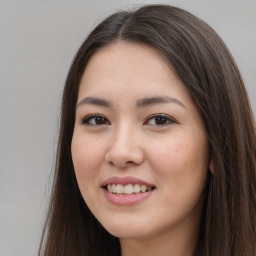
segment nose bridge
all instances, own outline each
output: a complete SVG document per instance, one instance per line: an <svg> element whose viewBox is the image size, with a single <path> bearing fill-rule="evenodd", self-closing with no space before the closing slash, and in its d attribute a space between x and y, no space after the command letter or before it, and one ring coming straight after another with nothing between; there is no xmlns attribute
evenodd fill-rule
<svg viewBox="0 0 256 256"><path fill-rule="evenodd" d="M123 123L116 127L116 128L113 133L113 135L112 146L120 148L121 147L128 150L132 148L134 142L132 138L136 136L136 131L134 127L131 123L127 122L125 123Z"/></svg>
<svg viewBox="0 0 256 256"><path fill-rule="evenodd" d="M120 167L124 167L129 163L140 164L143 160L143 153L140 147L139 142L139 132L132 122L124 122L116 126L113 130L110 146L108 152L106 156L106 160Z"/></svg>

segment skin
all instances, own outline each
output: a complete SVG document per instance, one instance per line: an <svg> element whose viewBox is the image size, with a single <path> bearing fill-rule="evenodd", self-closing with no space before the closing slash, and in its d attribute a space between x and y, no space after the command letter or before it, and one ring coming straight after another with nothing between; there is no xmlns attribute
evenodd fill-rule
<svg viewBox="0 0 256 256"><path fill-rule="evenodd" d="M203 191L210 160L209 159L208 144L201 116L193 100L185 87L166 62L163 56L157 50L145 45L120 41L101 49L92 56L84 72L79 89L76 119L71 149L75 172L80 190L86 203L94 215L109 232L120 239L122 255L158 255L179 256L192 255L195 248L198 236L198 230L202 208ZM126 206L114 205L108 201L101 187L103 181L114 176L123 177L130 176L135 177L154 185L156 188L147 199L134 205ZM156 96L166 96L176 99L169 102L154 103L136 107L137 100ZM112 105L108 107L81 101L86 97L95 97L106 100ZM100 122L95 123L96 119L92 118L83 123L84 118L92 114L97 114L103 117ZM156 116L160 114L165 115L162 119L164 124L158 125Z"/></svg>

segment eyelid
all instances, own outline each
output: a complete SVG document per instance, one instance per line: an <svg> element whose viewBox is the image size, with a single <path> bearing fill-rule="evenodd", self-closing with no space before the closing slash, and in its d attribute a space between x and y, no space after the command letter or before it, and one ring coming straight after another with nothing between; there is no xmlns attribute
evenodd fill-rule
<svg viewBox="0 0 256 256"><path fill-rule="evenodd" d="M154 118L161 117L168 119L170 122L171 123L160 125L150 125L153 126L157 126L161 127L168 126L173 124L178 123L174 118L166 114L160 113L156 114L154 114L149 116L144 123L144 124L150 120ZM151 124L147 124L145 125L149 125Z"/></svg>
<svg viewBox="0 0 256 256"><path fill-rule="evenodd" d="M174 119L174 118L166 114L160 113L156 113L158 114L153 114L147 117L145 121L144 120L143 125L157 126L162 127L171 125L178 122ZM81 124L89 126L97 126L108 125L112 124L110 122L104 115L95 113L96 114L90 114L81 119ZM167 124L148 124L149 120L156 118L158 117L165 118L169 121L168 122ZM107 123L108 124L90 124L89 121L94 118L98 118L96 117L100 117L105 119Z"/></svg>
<svg viewBox="0 0 256 256"><path fill-rule="evenodd" d="M92 119L97 117L101 117L105 119L109 124L106 125L109 125L110 123L110 122L104 115L100 114L96 114L98 113L94 114L90 114L82 118L81 123L81 124L91 126L99 126L101 125L93 124L89 124L88 122ZM106 124L101 124L104 125Z"/></svg>

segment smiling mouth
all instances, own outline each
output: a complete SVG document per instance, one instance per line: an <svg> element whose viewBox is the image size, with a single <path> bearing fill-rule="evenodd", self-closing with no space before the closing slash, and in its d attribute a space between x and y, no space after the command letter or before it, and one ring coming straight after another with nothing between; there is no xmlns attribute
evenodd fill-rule
<svg viewBox="0 0 256 256"><path fill-rule="evenodd" d="M143 184L129 184L125 185L119 184L109 184L103 187L103 188L107 190L109 192L113 194L122 195L127 195L143 193L148 192L155 189L155 187L151 186L147 186Z"/></svg>

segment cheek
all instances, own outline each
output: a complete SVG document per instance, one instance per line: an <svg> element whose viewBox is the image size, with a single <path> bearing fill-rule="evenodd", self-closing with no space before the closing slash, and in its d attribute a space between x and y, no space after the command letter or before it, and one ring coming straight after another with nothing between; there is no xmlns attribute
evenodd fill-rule
<svg viewBox="0 0 256 256"><path fill-rule="evenodd" d="M94 183L99 170L104 159L103 148L98 145L97 141L90 141L90 139L74 134L72 141L71 150L73 163L78 183L80 188L85 186L88 183Z"/></svg>
<svg viewBox="0 0 256 256"><path fill-rule="evenodd" d="M155 146L151 153L153 157L149 157L155 162L153 164L160 173L165 174L180 172L180 170L189 165L193 159L189 148L189 144L185 143L177 143L173 141L172 143L167 143L163 144L159 147Z"/></svg>
<svg viewBox="0 0 256 256"><path fill-rule="evenodd" d="M155 160L153 164L155 169L155 176L161 188L161 192L162 204L164 208L164 212L171 212L175 217L179 218L179 216L191 212L192 209L196 209L200 211L200 205L206 178L208 161L207 144L203 140L203 143L199 145L196 141L188 141L188 140L183 143L180 141L175 143L167 144L163 147L161 149L155 150L154 157ZM172 211L175 207L176 211Z"/></svg>
<svg viewBox="0 0 256 256"><path fill-rule="evenodd" d="M183 135L183 139L178 138L168 141L172 141L170 142L162 143L160 147L156 145L152 147L151 155L152 163L157 174L157 175L161 176L163 182L168 181L168 185L172 185L170 187L175 190L179 189L184 186L193 186L190 184L200 184L204 181L207 170L208 160L208 151L207 144L206 140L199 137L198 140L190 136L187 140Z"/></svg>

